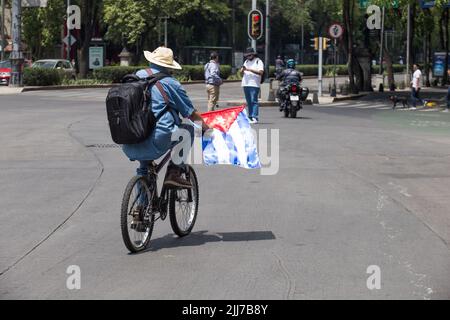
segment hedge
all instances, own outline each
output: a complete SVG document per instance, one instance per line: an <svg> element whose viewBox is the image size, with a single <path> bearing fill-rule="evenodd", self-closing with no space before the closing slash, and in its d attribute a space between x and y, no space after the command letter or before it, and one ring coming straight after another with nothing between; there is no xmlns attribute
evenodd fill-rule
<svg viewBox="0 0 450 320"><path fill-rule="evenodd" d="M104 67L94 70L93 75L94 79L95 79L102 82L109 83L119 83L124 76L128 74L134 73L139 70L143 68L142 67L138 67L134 66L134 67L113 66L111 67Z"/></svg>
<svg viewBox="0 0 450 320"><path fill-rule="evenodd" d="M147 66L134 66L130 67L116 66L109 67L105 67L101 68L95 70L93 74L94 79L104 82L115 83L120 82L123 77L128 74L134 73L138 70L148 68ZM183 65L183 69L173 71L174 77L181 81L200 80L204 80L204 66L200 65ZM221 74L222 78L227 79L231 74L231 66L227 65L221 65Z"/></svg>
<svg viewBox="0 0 450 320"><path fill-rule="evenodd" d="M23 74L23 79L24 85L29 86L44 86L61 85L65 77L64 72L55 69L39 68L25 68Z"/></svg>
<svg viewBox="0 0 450 320"><path fill-rule="evenodd" d="M304 76L318 76L318 65L296 65L296 69L304 74ZM336 74L344 76L348 75L348 69L347 65L336 65ZM334 65L323 65L323 73L324 75L328 74L332 74L334 69ZM406 66L404 65L393 65L394 73L405 72ZM372 66L372 74L376 74L379 73L379 66ZM271 65L269 70L271 78L275 73L275 67Z"/></svg>

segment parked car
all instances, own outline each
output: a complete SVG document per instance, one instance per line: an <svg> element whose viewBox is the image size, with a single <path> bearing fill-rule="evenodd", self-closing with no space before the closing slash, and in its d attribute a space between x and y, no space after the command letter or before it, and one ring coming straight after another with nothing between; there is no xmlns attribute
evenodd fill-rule
<svg viewBox="0 0 450 320"><path fill-rule="evenodd" d="M0 62L0 84L5 85L9 85L9 83L11 76L11 63L9 60L5 60Z"/></svg>
<svg viewBox="0 0 450 320"><path fill-rule="evenodd" d="M32 67L35 68L44 68L62 70L66 74L69 79L71 79L75 80L76 78L76 71L72 64L69 60L53 59L48 59L44 60L39 60L33 63Z"/></svg>

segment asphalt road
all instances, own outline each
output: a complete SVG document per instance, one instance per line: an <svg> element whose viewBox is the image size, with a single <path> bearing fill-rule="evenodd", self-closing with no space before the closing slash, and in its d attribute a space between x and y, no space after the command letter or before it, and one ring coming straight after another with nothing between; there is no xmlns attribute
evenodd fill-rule
<svg viewBox="0 0 450 320"><path fill-rule="evenodd" d="M209 167L195 166L200 182L200 212L193 234L183 239L174 237L168 221L157 223L149 250L139 255L129 255L121 240L119 217L121 197L127 182L134 174L136 165L125 158L120 149L111 147L104 106L105 90L74 90L57 92L36 92L0 96L0 133L2 149L0 158L0 299L118 299L436 299L450 299L450 115L438 112L392 112L386 102L360 101L321 106L306 106L299 119L284 119L275 107L261 109L261 123L256 128L279 129L279 170L276 175L264 176L259 172L224 166ZM81 290L69 290L66 286L68 266L79 265L81 272ZM195 104L204 111L206 104L203 85L190 85L187 89ZM379 266L382 288L369 291L367 284L369 266ZM238 84L227 84L222 91L223 101L240 99L242 94Z"/></svg>

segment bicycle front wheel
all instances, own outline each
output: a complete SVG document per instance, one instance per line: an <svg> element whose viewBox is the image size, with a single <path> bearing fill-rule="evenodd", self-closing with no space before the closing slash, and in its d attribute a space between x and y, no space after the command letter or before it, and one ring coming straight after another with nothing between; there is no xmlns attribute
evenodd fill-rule
<svg viewBox="0 0 450 320"><path fill-rule="evenodd" d="M197 177L195 171L191 166L187 166L186 173L183 173L183 177L190 181L193 187L192 189L174 189L169 191L169 197L168 201L169 205L168 209L172 228L175 234L181 237L186 236L191 233L197 218L199 201L199 190Z"/></svg>
<svg viewBox="0 0 450 320"><path fill-rule="evenodd" d="M155 220L152 211L152 200L153 194L145 177L136 176L131 179L127 186L123 197L121 209L121 225L122 237L125 245L130 252L135 253L146 249L152 234Z"/></svg>

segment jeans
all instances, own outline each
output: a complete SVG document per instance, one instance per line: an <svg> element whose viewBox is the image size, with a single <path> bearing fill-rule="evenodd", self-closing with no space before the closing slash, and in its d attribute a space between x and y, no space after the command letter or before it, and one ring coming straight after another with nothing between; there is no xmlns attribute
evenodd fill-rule
<svg viewBox="0 0 450 320"><path fill-rule="evenodd" d="M421 99L419 95L420 93L420 89L417 89L413 87L411 93L411 99L413 103L413 106L416 107L418 101L421 104L423 104L423 100Z"/></svg>
<svg viewBox="0 0 450 320"><path fill-rule="evenodd" d="M148 169L153 160L146 160L142 161L139 161L140 165L138 169L136 171L138 176L146 176L148 173ZM181 124L178 129L183 129L188 131L191 139L190 144L192 147L194 140L194 127L191 125L185 124ZM184 163L185 162L188 155L189 154L180 154L180 155L183 159ZM178 141L173 142L172 147L172 148L179 143L182 142L182 136L181 139ZM169 166L176 165L171 161L170 161Z"/></svg>
<svg viewBox="0 0 450 320"><path fill-rule="evenodd" d="M260 88L254 87L243 87L246 100L248 109L249 117L250 119L254 119L258 120L259 118L259 105L258 98L259 96Z"/></svg>

